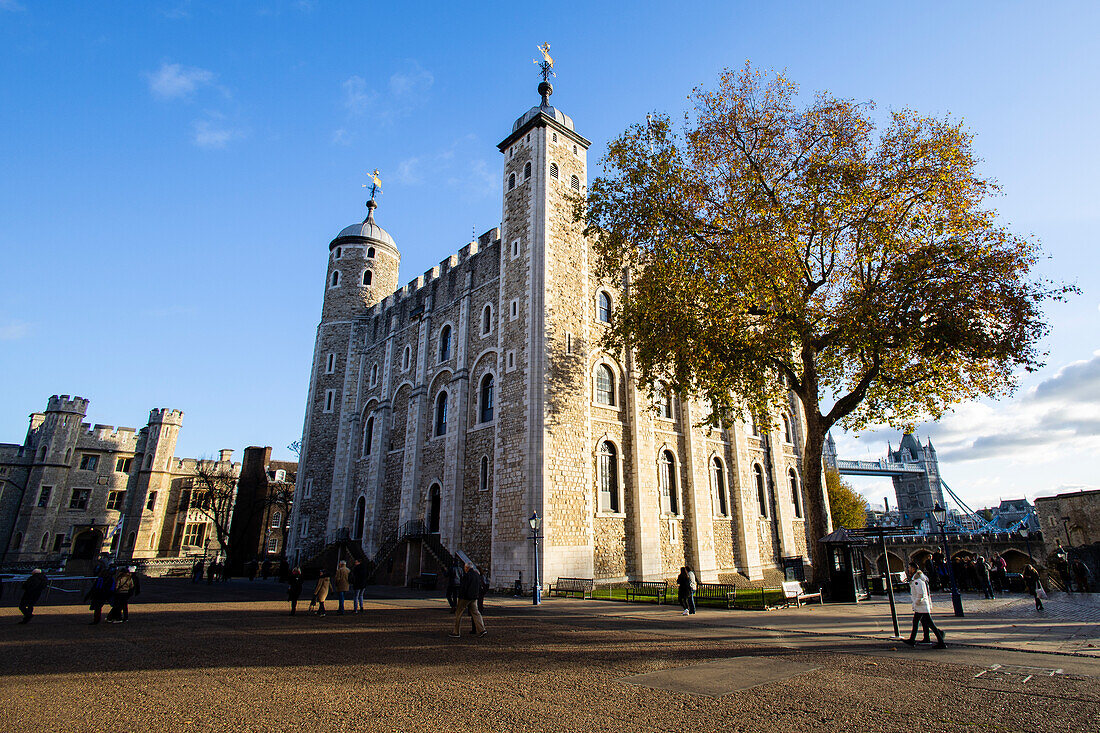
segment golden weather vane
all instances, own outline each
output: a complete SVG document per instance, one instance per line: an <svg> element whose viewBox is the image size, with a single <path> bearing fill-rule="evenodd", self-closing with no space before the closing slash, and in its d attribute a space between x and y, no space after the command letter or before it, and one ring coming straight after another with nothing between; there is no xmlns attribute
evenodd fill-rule
<svg viewBox="0 0 1100 733"><path fill-rule="evenodd" d="M547 42L537 47L543 57L543 61L534 58L533 63L539 66L540 72L544 81L548 82L549 78L556 75L553 70L554 62L553 58L549 55L550 43Z"/></svg>
<svg viewBox="0 0 1100 733"><path fill-rule="evenodd" d="M376 169L370 174L372 182L369 187L370 189L370 200L373 201L377 193L382 193L382 189L379 171L380 170ZM368 184L363 184L362 188L368 188Z"/></svg>

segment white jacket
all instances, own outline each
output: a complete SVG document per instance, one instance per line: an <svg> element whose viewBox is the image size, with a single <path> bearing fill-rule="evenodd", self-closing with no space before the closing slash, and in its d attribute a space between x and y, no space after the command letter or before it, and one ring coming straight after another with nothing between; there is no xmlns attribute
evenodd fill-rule
<svg viewBox="0 0 1100 733"><path fill-rule="evenodd" d="M932 606L927 577L919 570L910 578L911 598L911 602L914 613L931 613Z"/></svg>

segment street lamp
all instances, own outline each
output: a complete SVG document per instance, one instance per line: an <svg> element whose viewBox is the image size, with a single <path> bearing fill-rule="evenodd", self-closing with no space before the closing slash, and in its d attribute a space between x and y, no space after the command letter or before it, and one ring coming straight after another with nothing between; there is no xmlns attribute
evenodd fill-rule
<svg viewBox="0 0 1100 733"><path fill-rule="evenodd" d="M948 566L951 583L952 601L955 617L964 617L961 597L959 593L948 546L947 537L945 526L947 515L947 510L937 502L932 511L933 518L939 524L943 539L943 543L945 560Z"/></svg>
<svg viewBox="0 0 1100 733"><path fill-rule="evenodd" d="M538 533L541 527L542 519L538 516L537 512L533 512L528 521L532 531L530 538L533 542L534 550L534 570L533 605L541 605L541 585L539 569L538 546L538 541L543 537Z"/></svg>
<svg viewBox="0 0 1100 733"><path fill-rule="evenodd" d="M1033 561L1029 537L1030 533L1026 523L1019 528L1019 533L1025 540L1027 551L1029 557L1029 561Z"/></svg>

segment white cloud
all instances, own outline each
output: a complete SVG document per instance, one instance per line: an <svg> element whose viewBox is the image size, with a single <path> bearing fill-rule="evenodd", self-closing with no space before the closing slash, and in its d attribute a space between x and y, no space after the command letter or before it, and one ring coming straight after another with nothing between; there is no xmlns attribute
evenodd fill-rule
<svg viewBox="0 0 1100 733"><path fill-rule="evenodd" d="M29 331L29 324L16 320L11 320L6 322L0 323L0 341L11 341L18 340L26 336Z"/></svg>
<svg viewBox="0 0 1100 733"><path fill-rule="evenodd" d="M363 114L377 95L367 90L367 84L365 79L357 75L353 75L343 82L342 86L344 93L344 106L351 114Z"/></svg>
<svg viewBox="0 0 1100 733"><path fill-rule="evenodd" d="M401 161L398 166L396 177L399 182L406 185L415 185L421 182L419 171L421 160L419 157L412 157Z"/></svg>
<svg viewBox="0 0 1100 733"><path fill-rule="evenodd" d="M346 146L350 145L352 141L351 136L346 129L341 128L334 131L331 138L331 142L334 144Z"/></svg>
<svg viewBox="0 0 1100 733"><path fill-rule="evenodd" d="M223 115L209 111L206 118L193 121L193 132L192 139L194 144L198 147L206 149L224 149L231 141L245 137L245 131L228 124Z"/></svg>
<svg viewBox="0 0 1100 733"><path fill-rule="evenodd" d="M396 97L405 99L424 96L434 83L434 76L428 71L424 69L416 62L412 61L406 71L396 72L390 77L389 84L391 93Z"/></svg>
<svg viewBox="0 0 1100 733"><path fill-rule="evenodd" d="M165 63L155 72L146 74L151 92L156 96L162 99L176 99L190 97L197 89L213 83L215 76L213 72L195 67L185 67L180 64L173 64Z"/></svg>

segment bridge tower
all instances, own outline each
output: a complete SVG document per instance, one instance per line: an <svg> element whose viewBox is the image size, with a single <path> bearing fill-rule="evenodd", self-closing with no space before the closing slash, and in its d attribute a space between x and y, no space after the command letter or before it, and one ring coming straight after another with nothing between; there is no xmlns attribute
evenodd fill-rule
<svg viewBox="0 0 1100 733"><path fill-rule="evenodd" d="M920 526L924 520L928 520L928 526L933 529L936 525L931 512L937 503L946 507L940 480L937 455L930 439L925 446L911 433L905 433L896 452L888 447L887 460L894 463L917 464L924 470L919 473L894 474L892 478L902 525Z"/></svg>

